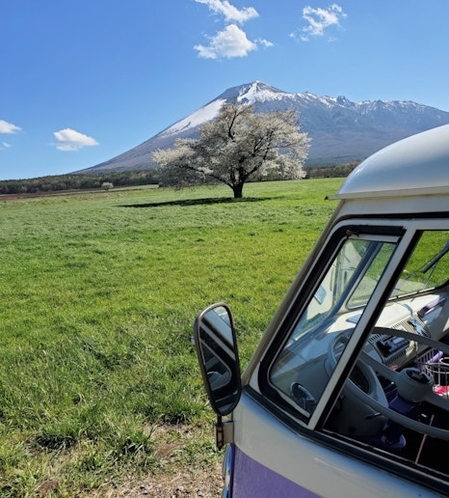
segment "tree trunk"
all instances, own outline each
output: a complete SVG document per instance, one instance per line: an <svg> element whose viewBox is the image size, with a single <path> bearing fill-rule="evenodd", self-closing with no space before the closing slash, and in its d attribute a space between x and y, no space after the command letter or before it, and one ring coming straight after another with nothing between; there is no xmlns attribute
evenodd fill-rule
<svg viewBox="0 0 449 498"><path fill-rule="evenodd" d="M243 183L240 183L233 185L232 189L234 194L234 199L239 199L243 197Z"/></svg>

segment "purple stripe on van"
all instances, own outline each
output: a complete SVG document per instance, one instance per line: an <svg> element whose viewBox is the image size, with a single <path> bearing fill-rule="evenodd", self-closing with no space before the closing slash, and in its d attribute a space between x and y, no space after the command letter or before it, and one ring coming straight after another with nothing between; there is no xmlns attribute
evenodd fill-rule
<svg viewBox="0 0 449 498"><path fill-rule="evenodd" d="M233 473L232 492L231 496L234 498L273 498L277 497L288 498L309 498L319 496L303 488L277 473L262 465L248 456L236 447L234 447L235 454ZM298 474L302 471L298 468Z"/></svg>

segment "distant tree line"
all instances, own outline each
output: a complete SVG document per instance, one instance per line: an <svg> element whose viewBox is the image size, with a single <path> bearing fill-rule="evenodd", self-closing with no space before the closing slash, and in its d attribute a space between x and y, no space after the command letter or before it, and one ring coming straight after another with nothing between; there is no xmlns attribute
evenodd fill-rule
<svg viewBox="0 0 449 498"><path fill-rule="evenodd" d="M157 171L153 170L135 170L131 171L111 172L83 174L73 174L41 177L37 178L18 180L10 180L0 181L0 194L34 194L56 192L61 191L95 189L102 189L104 184L111 183L114 187L153 184L159 184L159 175Z"/></svg>
<svg viewBox="0 0 449 498"><path fill-rule="evenodd" d="M36 178L19 180L8 180L0 181L0 194L35 194L74 190L104 189L104 183L110 183L115 187L119 187L154 184L158 185L161 179L159 170L134 170L129 171L82 174L73 174L54 176L48 176ZM305 179L346 177L359 164L359 160L332 166L330 165L318 167L303 167L306 174ZM279 179L273 174L269 173L264 180L269 181Z"/></svg>
<svg viewBox="0 0 449 498"><path fill-rule="evenodd" d="M345 178L359 165L361 161L351 161L343 164L315 167L305 167L306 178L310 179L317 178Z"/></svg>

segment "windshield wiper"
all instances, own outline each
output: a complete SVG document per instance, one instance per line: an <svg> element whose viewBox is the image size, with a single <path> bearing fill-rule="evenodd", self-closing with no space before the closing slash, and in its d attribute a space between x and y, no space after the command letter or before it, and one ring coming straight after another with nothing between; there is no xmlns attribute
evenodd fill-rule
<svg viewBox="0 0 449 498"><path fill-rule="evenodd" d="M423 274L428 272L428 271L436 266L436 265L445 254L449 252L449 240L447 240L442 250L424 266L421 270Z"/></svg>

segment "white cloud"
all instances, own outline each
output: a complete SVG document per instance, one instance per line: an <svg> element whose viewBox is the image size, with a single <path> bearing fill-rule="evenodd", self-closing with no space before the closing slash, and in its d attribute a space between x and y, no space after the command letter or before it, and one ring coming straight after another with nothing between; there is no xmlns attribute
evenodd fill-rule
<svg viewBox="0 0 449 498"><path fill-rule="evenodd" d="M209 46L197 45L194 47L198 52L199 57L204 58L215 59L224 57L225 58L244 57L250 52L257 49L257 45L248 39L245 32L236 25L235 24L231 24L222 31L218 32L215 36L210 38L210 42Z"/></svg>
<svg viewBox="0 0 449 498"><path fill-rule="evenodd" d="M0 120L0 133L5 134L13 134L21 130L21 128L13 124L7 122L3 120Z"/></svg>
<svg viewBox="0 0 449 498"><path fill-rule="evenodd" d="M69 128L67 128L54 132L53 134L57 141L56 146L57 149L63 151L74 151L85 147L98 145L98 142L93 138Z"/></svg>
<svg viewBox="0 0 449 498"><path fill-rule="evenodd" d="M4 142L0 142L0 151L6 150L7 149L11 147L11 144Z"/></svg>
<svg viewBox="0 0 449 498"><path fill-rule="evenodd" d="M302 29L303 34L300 38L304 41L308 41L310 36L323 36L326 29L332 26L340 26L340 21L348 16L343 11L342 7L335 3L326 9L324 8L314 8L310 6L303 7L303 19L308 23L307 26Z"/></svg>
<svg viewBox="0 0 449 498"><path fill-rule="evenodd" d="M259 16L258 12L252 7L247 7L240 9L232 5L226 0L194 0L198 3L204 4L208 6L210 10L216 13L224 15L226 22L236 22L242 24L250 19L255 18Z"/></svg>
<svg viewBox="0 0 449 498"><path fill-rule="evenodd" d="M256 43L261 45L267 48L274 47L274 43L271 42L271 41L264 39L258 39L257 38Z"/></svg>
<svg viewBox="0 0 449 498"><path fill-rule="evenodd" d="M246 56L252 51L257 50L258 46L271 47L274 45L270 41L263 39L252 41L248 39L246 33L237 24L241 25L252 18L260 17L255 8L251 7L244 7L240 9L231 4L228 0L194 0L194 1L206 5L213 12L224 16L226 27L221 31L217 32L214 36L208 37L210 42L207 46L203 45L197 45L193 48L198 51L198 56L202 58L212 59L242 57Z"/></svg>

